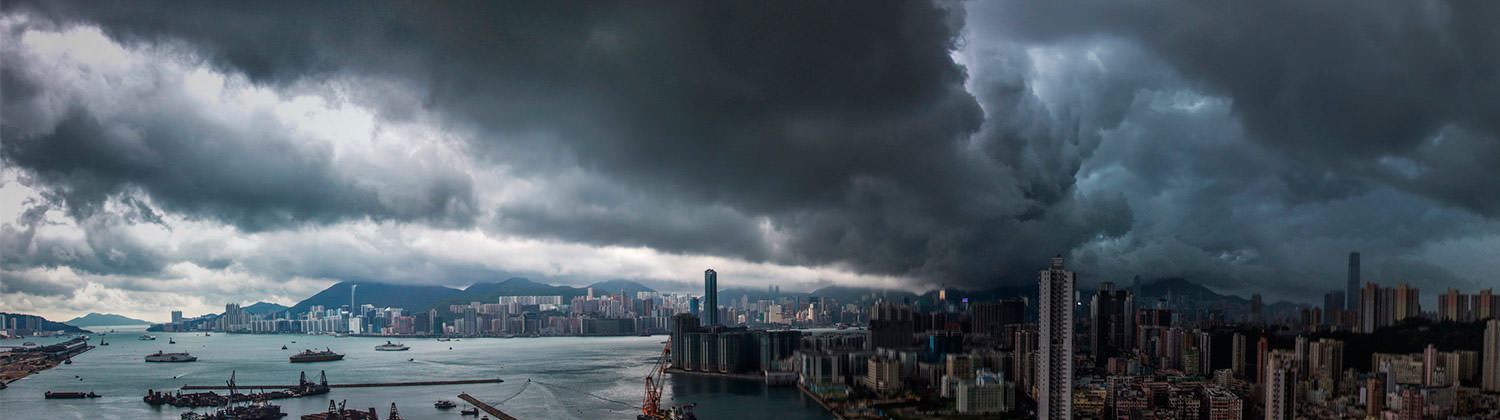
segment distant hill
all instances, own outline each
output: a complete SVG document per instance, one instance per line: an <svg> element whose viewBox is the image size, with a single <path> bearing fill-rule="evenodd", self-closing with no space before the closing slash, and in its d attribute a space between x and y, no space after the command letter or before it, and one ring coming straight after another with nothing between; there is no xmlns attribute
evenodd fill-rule
<svg viewBox="0 0 1500 420"><path fill-rule="evenodd" d="M656 290L647 287L638 283L627 280L619 279L600 282L589 285L588 288L593 288L596 295L616 293L624 292L628 295L633 295L639 292L655 292Z"/></svg>
<svg viewBox="0 0 1500 420"><path fill-rule="evenodd" d="M349 304L351 286L357 285L355 298L357 305L371 304L380 307L400 307L409 309L426 308L438 301L456 296L464 292L460 290L441 286L396 285L382 283L346 281L338 283L298 303L289 309L294 313L302 313L307 311L310 306L321 305L327 308L335 308Z"/></svg>
<svg viewBox="0 0 1500 420"><path fill-rule="evenodd" d="M260 315L282 312L288 309L289 307L277 304L265 302L256 302L258 303L243 307L242 310L248 313Z"/></svg>
<svg viewBox="0 0 1500 420"><path fill-rule="evenodd" d="M113 314L90 313L84 316L75 318L65 322L65 324L82 327L91 326L139 325L149 324L151 322L127 317L121 315Z"/></svg>
<svg viewBox="0 0 1500 420"><path fill-rule="evenodd" d="M63 323L47 320L40 316L24 314L0 312L8 321L15 320L19 326L25 326L34 322L39 330L44 331L61 331L75 333L86 333L87 331L81 328Z"/></svg>

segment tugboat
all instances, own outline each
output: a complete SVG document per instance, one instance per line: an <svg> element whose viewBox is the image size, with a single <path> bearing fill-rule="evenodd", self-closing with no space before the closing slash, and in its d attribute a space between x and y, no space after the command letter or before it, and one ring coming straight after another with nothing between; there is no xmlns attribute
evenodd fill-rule
<svg viewBox="0 0 1500 420"><path fill-rule="evenodd" d="M342 360L344 355L331 351L331 349L325 348L325 351L315 351L308 349L301 353L290 356L290 362L294 363L303 362L310 362L333 361Z"/></svg>
<svg viewBox="0 0 1500 420"><path fill-rule="evenodd" d="M455 403L449 400L439 400L434 403L434 407L438 409L450 409L456 407Z"/></svg>
<svg viewBox="0 0 1500 420"><path fill-rule="evenodd" d="M374 350L381 351L404 351L409 350L409 347L402 344L396 343L392 343L391 341L387 341L387 343L380 345L376 346Z"/></svg>
<svg viewBox="0 0 1500 420"><path fill-rule="evenodd" d="M478 415L478 409L474 407L470 407L466 406L466 408L460 410L460 414L465 416L474 415Z"/></svg>
<svg viewBox="0 0 1500 420"><path fill-rule="evenodd" d="M154 354L149 355L145 357L145 362L192 362L197 360L197 357L185 352L169 353L165 353L160 350Z"/></svg>

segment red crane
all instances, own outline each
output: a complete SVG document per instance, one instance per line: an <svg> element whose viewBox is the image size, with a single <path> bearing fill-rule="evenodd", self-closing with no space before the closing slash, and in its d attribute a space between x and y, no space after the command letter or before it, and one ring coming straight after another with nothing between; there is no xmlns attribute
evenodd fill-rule
<svg viewBox="0 0 1500 420"><path fill-rule="evenodd" d="M670 343L663 350L652 371L645 379L646 394L643 401L641 419L668 419L668 411L661 409L660 403L665 371L670 363Z"/></svg>

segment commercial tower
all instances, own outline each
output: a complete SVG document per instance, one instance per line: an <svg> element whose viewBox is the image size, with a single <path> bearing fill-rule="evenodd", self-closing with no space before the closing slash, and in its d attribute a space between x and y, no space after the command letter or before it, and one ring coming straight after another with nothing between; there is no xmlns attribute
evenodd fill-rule
<svg viewBox="0 0 1500 420"><path fill-rule="evenodd" d="M1050 259L1050 269L1039 272L1040 355L1037 373L1039 383L1037 399L1038 409L1037 416L1038 420L1072 420L1072 400L1074 312L1075 273L1063 269L1063 258L1059 255Z"/></svg>
<svg viewBox="0 0 1500 420"><path fill-rule="evenodd" d="M702 303L703 306L702 315L704 325L710 325L719 324L718 313L717 286L717 275L715 270L711 269L706 269L704 276L705 291Z"/></svg>
<svg viewBox="0 0 1500 420"><path fill-rule="evenodd" d="M1094 353L1096 365L1100 367L1105 366L1109 358L1116 356L1120 350L1131 346L1135 328L1133 321L1135 313L1133 299L1129 291L1117 291L1113 282L1103 282L1093 298L1090 313L1091 319L1090 343Z"/></svg>
<svg viewBox="0 0 1500 420"><path fill-rule="evenodd" d="M1346 288L1346 294L1347 302L1346 309L1353 310L1359 308L1359 294L1358 294L1360 279L1360 254L1357 252L1351 252L1348 257L1348 268Z"/></svg>

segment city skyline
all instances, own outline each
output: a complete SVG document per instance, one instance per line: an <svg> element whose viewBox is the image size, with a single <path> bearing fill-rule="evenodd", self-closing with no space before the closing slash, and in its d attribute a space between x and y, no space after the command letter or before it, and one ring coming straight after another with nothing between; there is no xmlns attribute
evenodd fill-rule
<svg viewBox="0 0 1500 420"><path fill-rule="evenodd" d="M1500 129L1491 120L1500 108L1491 3L1442 1L1389 4L1280 2L1219 8L1193 2L1075 7L1030 2L659 5L493 3L474 10L447 4L374 3L354 14L341 5L175 5L168 15L144 4L22 0L0 4L4 98L0 180L0 306L16 312L70 314L106 311L158 317L172 309L200 313L254 296L287 304L343 280L460 286L518 276L573 286L621 278L698 290L703 266L725 273L724 286L809 290L833 285L915 291L1028 285L1039 258L1062 253L1087 289L1107 281L1185 277L1224 294L1312 304L1329 291L1346 289L1348 252L1361 253L1360 282L1425 289L1424 304L1449 287L1470 292L1498 286Z"/></svg>

